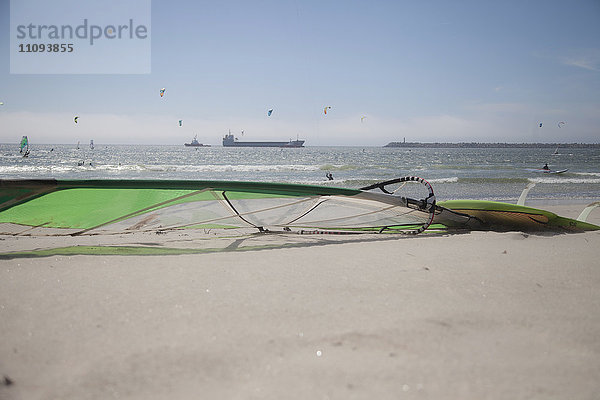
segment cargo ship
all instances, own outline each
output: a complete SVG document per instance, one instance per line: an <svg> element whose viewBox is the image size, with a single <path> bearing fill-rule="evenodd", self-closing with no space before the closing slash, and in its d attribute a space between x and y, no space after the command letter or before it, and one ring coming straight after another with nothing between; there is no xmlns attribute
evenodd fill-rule
<svg viewBox="0 0 600 400"><path fill-rule="evenodd" d="M304 140L298 140L280 141L254 141L250 142L244 141L239 141L233 134L229 133L223 137L222 144L225 147L270 147L293 148L297 148L304 147Z"/></svg>

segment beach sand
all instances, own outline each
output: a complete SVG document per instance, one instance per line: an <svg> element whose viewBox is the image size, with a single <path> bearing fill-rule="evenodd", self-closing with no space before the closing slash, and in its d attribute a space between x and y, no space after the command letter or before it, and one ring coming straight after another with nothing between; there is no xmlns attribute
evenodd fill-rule
<svg viewBox="0 0 600 400"><path fill-rule="evenodd" d="M242 251L243 242L232 240L227 251L202 254L148 256L92 256L86 255L15 258L0 261L0 394L0 399L489 399L596 399L600 390L600 231L574 234L545 234L478 232L456 234L392 235L266 235L247 239L263 245L263 249ZM2 237L2 252L57 246L56 239ZM582 205L556 205L541 207L575 219ZM600 225L600 210L592 212L588 221ZM153 241L168 240L167 236L154 234Z"/></svg>

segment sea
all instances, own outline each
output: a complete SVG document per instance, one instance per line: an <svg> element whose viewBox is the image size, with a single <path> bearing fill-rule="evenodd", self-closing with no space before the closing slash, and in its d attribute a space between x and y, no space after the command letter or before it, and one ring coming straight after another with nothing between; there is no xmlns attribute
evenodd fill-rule
<svg viewBox="0 0 600 400"><path fill-rule="evenodd" d="M22 157L17 144L0 144L0 179L144 179L167 180L213 180L275 182L358 188L378 182L406 176L418 176L430 182L438 200L475 199L516 202L523 190L532 182L536 185L529 190L528 204L557 202L586 203L600 200L600 148L568 148L555 150L548 148L418 148L346 147L260 148L199 147L138 145L110 145L96 144L93 148L81 145L32 145L28 158ZM549 174L538 171L546 162L552 170L569 169L564 174ZM333 175L333 181L326 178L328 171Z"/></svg>

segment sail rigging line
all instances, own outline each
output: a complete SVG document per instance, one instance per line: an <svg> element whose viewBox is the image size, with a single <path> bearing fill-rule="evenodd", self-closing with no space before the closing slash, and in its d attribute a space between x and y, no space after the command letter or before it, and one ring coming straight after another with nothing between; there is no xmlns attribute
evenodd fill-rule
<svg viewBox="0 0 600 400"><path fill-rule="evenodd" d="M25 236L27 232L29 232L38 228L43 227L51 222L49 221L41 224L39 224L35 226L31 226L24 230L16 233L13 235L18 236Z"/></svg>
<svg viewBox="0 0 600 400"><path fill-rule="evenodd" d="M391 210L399 206L398 204L393 204L382 208L375 210L368 211L363 213L355 214L351 216L345 216L334 218L322 219L318 221L311 221L312 224L333 222L336 221L342 221L346 219L361 217L375 214ZM411 213L416 210L410 210L399 215L406 215ZM372 228L379 227L379 225L375 226L376 225L367 227L368 228ZM415 223L408 223L405 225L415 225ZM309 211L314 211L315 207ZM317 205L323 204L325 202L322 202ZM350 199L343 199L346 200L353 201ZM401 226L399 225L393 225L396 226Z"/></svg>
<svg viewBox="0 0 600 400"><path fill-rule="evenodd" d="M327 201L329 199L325 199L321 198L317 203L313 205L307 210L299 216L298 217L293 219L290 221L288 221L288 225L292 224L303 217L307 215L311 212L317 207Z"/></svg>
<svg viewBox="0 0 600 400"><path fill-rule="evenodd" d="M321 224L338 221L342 221L346 219L357 218L384 212L391 210L400 206L404 206L404 203L400 204L389 204L388 206L350 216L345 216L334 218L323 219L316 221L311 221L311 225ZM314 197L283 205L276 206L244 213L240 213L226 197L223 191L223 195L229 206L236 214L241 219L245 222L258 229L262 232L264 228L248 221L242 216L247 215L251 215L284 207L289 207L290 205L297 204L314 199ZM326 199L319 199L318 203L316 204L300 216L284 224L277 224L283 226L287 226L291 225L296 221L307 215L321 205L332 199L328 198ZM419 223L411 222L410 223L400 224L396 224L392 226L410 226L419 225ZM344 198L344 201L361 203L360 199L358 200L351 198ZM398 215L407 215L413 213L418 210L410 209L408 211ZM366 228L377 228L381 225L373 225ZM424 230L431 222L422 229Z"/></svg>
<svg viewBox="0 0 600 400"><path fill-rule="evenodd" d="M310 197L284 204L260 209L246 212L238 212L229 201L228 198L224 203L230 211L232 211L234 214L227 216L206 220L189 223L181 225L173 225L164 229L178 229L190 227L196 225L216 222L228 219L232 217L239 217L252 227L258 228L258 226L247 221L243 217L263 212L270 211L295 205L313 200L319 195L312 195ZM215 196L217 200L224 200L219 198L218 198L214 192L212 192ZM276 224L279 225L284 226L287 224ZM207 190L215 190L210 188ZM225 191L221 194L224 195Z"/></svg>
<svg viewBox="0 0 600 400"><path fill-rule="evenodd" d="M265 231L264 230L263 226L258 226L250 222L243 217L237 210L233 205L226 195L226 191L222 191L221 194L226 203L233 212L243 221L251 226L256 228L261 232Z"/></svg>
<svg viewBox="0 0 600 400"><path fill-rule="evenodd" d="M234 214L230 216L220 217L213 219L188 223L181 225L174 225L165 227L161 230L174 229L180 229L196 225L216 222L228 219L232 217L238 217L251 227L258 229L262 232L265 228L249 221L244 217L291 206L315 200L316 196L312 196L288 203L246 212L239 212L224 192L220 192L223 197L224 203ZM367 216L390 210L400 206L405 207L405 203L398 204L395 200L393 203L388 203L388 206L374 210L350 216L346 216L334 218L322 219L318 221L311 221L311 224L332 222L352 218ZM284 223L272 224L276 226L288 226L316 209L316 207L332 199L328 198L326 199L317 199L318 202L302 215ZM407 215L419 211L413 208L398 215ZM411 223L392 225L395 226L400 226L404 225L409 226L417 225L420 223L410 222ZM352 202L356 201L356 199L343 197L344 201ZM373 225L368 228L377 228L381 225ZM414 202L419 201L410 199Z"/></svg>

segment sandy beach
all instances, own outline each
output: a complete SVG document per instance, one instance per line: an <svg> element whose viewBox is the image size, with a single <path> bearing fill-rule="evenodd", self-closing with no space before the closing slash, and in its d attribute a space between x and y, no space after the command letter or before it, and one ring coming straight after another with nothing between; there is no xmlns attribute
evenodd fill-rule
<svg viewBox="0 0 600 400"><path fill-rule="evenodd" d="M231 241L219 251L197 254L138 256L57 255L0 260L0 399L454 399L595 399L600 391L600 305L599 284L600 231L574 234L470 232L457 234L389 235L266 235ZM59 246L57 239L1 237L2 252ZM553 205L540 207L575 219L582 205ZM600 210L594 210L587 221L600 225ZM158 242L171 239L156 234L143 240ZM194 239L186 238L186 247L195 247Z"/></svg>
<svg viewBox="0 0 600 400"><path fill-rule="evenodd" d="M4 61L0 66L0 400L600 400L600 0L566 1L173 1L127 0L79 1L0 0L0 48Z"/></svg>

